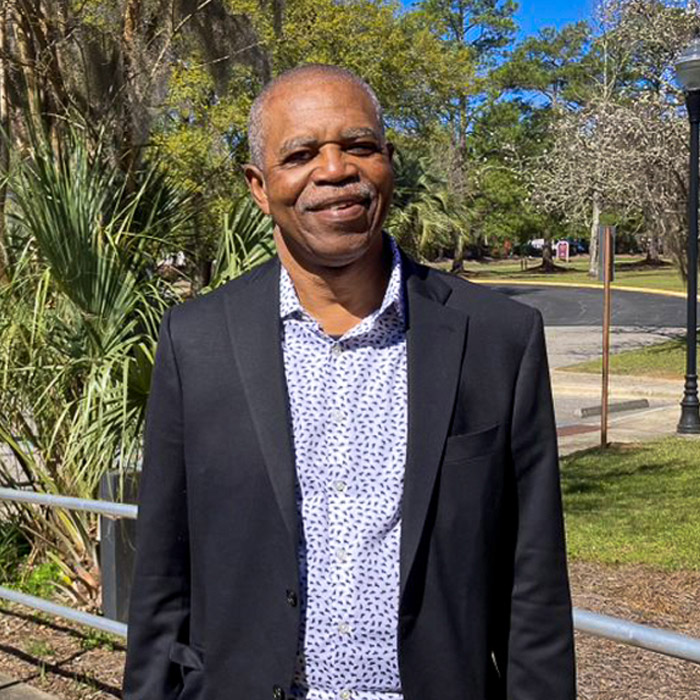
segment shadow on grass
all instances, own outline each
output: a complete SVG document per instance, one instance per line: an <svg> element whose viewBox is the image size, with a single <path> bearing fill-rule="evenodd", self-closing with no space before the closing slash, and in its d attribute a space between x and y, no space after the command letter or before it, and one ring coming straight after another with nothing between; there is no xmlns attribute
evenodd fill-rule
<svg viewBox="0 0 700 700"><path fill-rule="evenodd" d="M589 512L615 507L621 484L626 487L625 493L627 497L649 502L665 490L669 482L681 475L686 465L680 464L671 457L660 460L653 447L636 446L633 451L625 445L612 445L606 450L593 448L569 455L562 465L562 492L567 501L567 509L579 512ZM645 454L649 455L651 461L645 462Z"/></svg>
<svg viewBox="0 0 700 700"><path fill-rule="evenodd" d="M49 673L83 684L93 690L98 690L118 698L121 697L121 689L97 680L93 676L75 671L65 670L63 666L76 660L84 655L87 651L82 651L72 654L61 660L54 662L48 662L44 659L34 656L14 647L4 644L0 644L0 652L10 655L36 667L37 672L0 686L0 691L10 688L22 683L28 683Z"/></svg>

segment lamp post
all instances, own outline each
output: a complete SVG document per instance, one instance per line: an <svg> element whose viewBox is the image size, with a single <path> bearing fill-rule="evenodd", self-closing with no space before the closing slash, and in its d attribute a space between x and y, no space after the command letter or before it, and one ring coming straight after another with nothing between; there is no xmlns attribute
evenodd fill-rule
<svg viewBox="0 0 700 700"><path fill-rule="evenodd" d="M688 238L687 287L687 357L684 395L681 404L682 410L677 432L683 434L700 434L700 405L698 399L697 354L697 295L698 273L698 227L700 135L700 36L696 36L692 43L683 51L676 63L676 72L678 80L684 89L691 130L690 153L690 178L688 204L689 233Z"/></svg>

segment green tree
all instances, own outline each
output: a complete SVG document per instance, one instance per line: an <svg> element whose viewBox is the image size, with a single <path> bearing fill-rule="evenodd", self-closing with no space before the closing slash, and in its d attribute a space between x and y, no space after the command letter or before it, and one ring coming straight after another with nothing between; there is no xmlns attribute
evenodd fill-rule
<svg viewBox="0 0 700 700"><path fill-rule="evenodd" d="M538 183L544 174L539 170L539 164L547 151L551 150L554 139L553 130L558 120L580 108L590 94L593 76L590 48L592 40L590 26L584 21L558 28L544 27L536 36L528 37L517 46L509 58L493 75L495 85L518 97L521 114L517 121L526 131L519 130L517 168L511 174L509 192L516 192L524 206L515 215L521 240L527 236L544 238L542 269L546 271L555 270L551 252L551 240L566 228L566 218L560 210L540 205Z"/></svg>
<svg viewBox="0 0 700 700"><path fill-rule="evenodd" d="M506 61L493 76L497 85L514 93L541 107L547 107L556 113L576 107L583 102L590 88L591 78L591 62L590 58L591 28L587 22L579 22L558 28L545 27L535 36L525 38L515 49Z"/></svg>

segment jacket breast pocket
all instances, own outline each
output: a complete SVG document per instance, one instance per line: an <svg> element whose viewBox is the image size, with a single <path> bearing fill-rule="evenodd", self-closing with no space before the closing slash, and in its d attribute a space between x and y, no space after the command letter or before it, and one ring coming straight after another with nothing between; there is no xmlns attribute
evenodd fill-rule
<svg viewBox="0 0 700 700"><path fill-rule="evenodd" d="M491 454L497 448L497 439L500 425L496 424L488 428L473 432L449 436L446 441L443 459L444 464L466 460L473 459Z"/></svg>
<svg viewBox="0 0 700 700"><path fill-rule="evenodd" d="M203 697L204 667L203 653L193 647L175 641L171 646L169 656L170 661L180 666L183 684L181 690L177 696L177 700L199 700Z"/></svg>

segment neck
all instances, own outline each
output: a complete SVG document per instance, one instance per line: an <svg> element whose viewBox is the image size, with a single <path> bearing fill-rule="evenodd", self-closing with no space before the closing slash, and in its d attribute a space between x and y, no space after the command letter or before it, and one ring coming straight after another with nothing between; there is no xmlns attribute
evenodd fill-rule
<svg viewBox="0 0 700 700"><path fill-rule="evenodd" d="M344 334L381 305L385 293L391 266L391 258L388 247L384 251L383 236L379 237L361 258L347 265L340 267L327 267L304 264L292 255L281 234L275 229L275 240L280 260L289 274L303 308L318 321L325 333L336 336Z"/></svg>

